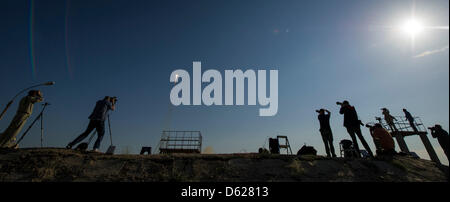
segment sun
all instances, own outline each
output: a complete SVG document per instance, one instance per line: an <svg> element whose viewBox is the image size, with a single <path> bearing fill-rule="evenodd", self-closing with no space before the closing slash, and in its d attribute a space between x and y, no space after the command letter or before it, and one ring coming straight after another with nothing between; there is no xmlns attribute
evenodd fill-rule
<svg viewBox="0 0 450 202"><path fill-rule="evenodd" d="M420 21L419 21L415 19L409 19L403 24L402 29L404 32L413 37L420 33L424 28Z"/></svg>

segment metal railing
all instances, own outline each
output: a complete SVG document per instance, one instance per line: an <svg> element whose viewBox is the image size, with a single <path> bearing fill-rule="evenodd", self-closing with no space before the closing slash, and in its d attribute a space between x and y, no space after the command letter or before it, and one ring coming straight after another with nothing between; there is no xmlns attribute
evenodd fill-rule
<svg viewBox="0 0 450 202"><path fill-rule="evenodd" d="M377 123L379 123L387 130L392 133L394 129L394 125L398 132L403 132L418 133L416 132L422 133L426 133L427 129L424 125L420 117L413 117L414 119L413 123L410 123L408 119L404 116L394 116L395 120L393 122L393 127L392 127L387 123L385 119L378 117L376 117ZM414 128L415 126L416 130ZM370 122L373 123L375 122Z"/></svg>
<svg viewBox="0 0 450 202"><path fill-rule="evenodd" d="M201 153L202 141L202 136L200 131L163 131L160 142L160 148L159 146L160 153Z"/></svg>

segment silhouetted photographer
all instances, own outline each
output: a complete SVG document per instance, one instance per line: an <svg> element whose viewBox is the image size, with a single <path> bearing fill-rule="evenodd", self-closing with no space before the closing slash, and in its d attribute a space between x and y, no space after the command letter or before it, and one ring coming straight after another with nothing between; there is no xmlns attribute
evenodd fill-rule
<svg viewBox="0 0 450 202"><path fill-rule="evenodd" d="M384 118L386 122L389 126L390 127L392 132L399 130L397 129L395 123L393 122L398 120L394 117L395 116L390 115L390 113L388 109L387 108L383 108L381 109L382 111L383 116L384 114Z"/></svg>
<svg viewBox="0 0 450 202"><path fill-rule="evenodd" d="M429 127L430 131L431 129L431 134L433 138L437 138L440 145L447 157L448 160L449 158L449 154L448 156L449 148L449 144L450 144L449 140L449 136L448 132L442 129L441 125L437 124L433 127Z"/></svg>
<svg viewBox="0 0 450 202"><path fill-rule="evenodd" d="M376 151L377 155L388 155L390 156L396 154L395 149L395 143L390 133L385 129L384 129L380 123L378 123L372 126L366 123L366 127L368 127L373 138L376 147Z"/></svg>
<svg viewBox="0 0 450 202"><path fill-rule="evenodd" d="M69 143L66 147L66 148L71 149L72 147L80 142L87 137L92 131L92 130L96 129L97 133L98 136L93 148L93 151L98 152L99 152L99 148L105 132L105 120L107 116L109 110L115 110L115 105L117 101L117 97L111 97L107 96L102 100L97 101L96 105L92 113L89 117L90 121L88 126L86 130L73 141Z"/></svg>
<svg viewBox="0 0 450 202"><path fill-rule="evenodd" d="M320 125L320 130L323 141L324 142L327 155L327 157L336 157L335 150L333 144L333 138L332 131L330 125L330 113L328 110L324 109L319 109L321 110L316 110L317 113L319 113L318 117Z"/></svg>
<svg viewBox="0 0 450 202"><path fill-rule="evenodd" d="M407 119L410 124L411 128L416 132L418 132L418 130L415 124L415 122L414 118L411 114L410 112L409 112L405 109L403 109L404 115L405 113L405 118Z"/></svg>
<svg viewBox="0 0 450 202"><path fill-rule="evenodd" d="M362 135L362 133L360 127L362 122L358 119L358 116L356 111L354 107L350 105L348 101L344 101L341 103L339 102L335 103L341 106L340 110L340 114L344 114L344 122L343 124L345 128L346 126L347 131L351 137L356 151L359 157L361 157L360 151L356 137L356 135L357 135L364 147L371 157L373 157L373 154L369 146Z"/></svg>

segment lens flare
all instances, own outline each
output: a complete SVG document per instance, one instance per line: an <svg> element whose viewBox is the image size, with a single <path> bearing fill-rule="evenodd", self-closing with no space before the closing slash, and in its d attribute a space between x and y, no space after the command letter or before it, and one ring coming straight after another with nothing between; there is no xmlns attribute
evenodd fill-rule
<svg viewBox="0 0 450 202"><path fill-rule="evenodd" d="M411 36L415 36L421 32L422 32L424 28L422 24L418 21L415 19L409 19L403 24L402 29L403 31Z"/></svg>
<svg viewBox="0 0 450 202"><path fill-rule="evenodd" d="M73 78L73 74L70 57L69 42L69 10L70 0L68 0L66 1L65 20L65 50L66 62L67 70L71 79Z"/></svg>
<svg viewBox="0 0 450 202"><path fill-rule="evenodd" d="M36 64L34 48L34 0L30 0L29 3L30 3L29 12L29 48L30 64L32 75L32 77L35 81L36 77Z"/></svg>

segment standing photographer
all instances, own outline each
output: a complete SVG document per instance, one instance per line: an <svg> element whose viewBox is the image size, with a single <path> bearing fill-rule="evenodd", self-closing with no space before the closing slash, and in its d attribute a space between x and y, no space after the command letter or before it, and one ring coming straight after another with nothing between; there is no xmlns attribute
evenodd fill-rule
<svg viewBox="0 0 450 202"><path fill-rule="evenodd" d="M361 156L357 140L355 134L357 135L364 147L372 158L373 154L369 146L362 135L362 133L360 127L361 122L358 118L357 112L356 111L354 107L350 105L348 101L344 100L343 103L337 102L338 105L341 105L340 111L341 112L339 113L344 115L344 122L343 124L345 128L346 126L347 131L351 137L358 156Z"/></svg>
<svg viewBox="0 0 450 202"><path fill-rule="evenodd" d="M391 115L390 114L389 110L387 108L383 108L381 109L382 111L383 116L384 114L384 118L386 122L389 126L391 128L391 132L397 131L397 129L395 125L394 120L397 121L397 119Z"/></svg>
<svg viewBox="0 0 450 202"><path fill-rule="evenodd" d="M405 113L405 118L407 119L410 124L411 128L416 132L418 132L418 130L414 122L415 122L414 118L411 114L410 112L409 112L405 109L403 109L404 115Z"/></svg>
<svg viewBox="0 0 450 202"><path fill-rule="evenodd" d="M20 102L16 114L8 127L0 136L0 147L13 147L15 144L16 135L19 133L29 117L31 116L33 109L34 104L43 100L42 92L38 90L30 90L27 96L23 97Z"/></svg>
<svg viewBox="0 0 450 202"><path fill-rule="evenodd" d="M66 147L66 148L70 149L76 144L80 142L84 139L90 134L93 129L96 129L98 136L93 148L93 151L98 152L99 152L99 147L105 132L105 125L104 123L107 116L109 110L115 110L115 104L118 98L114 97L104 96L106 97L102 100L97 101L96 105L92 113L89 117L90 121L88 126L86 130L73 141L69 143Z"/></svg>
<svg viewBox="0 0 450 202"><path fill-rule="evenodd" d="M323 141L324 142L327 155L327 157L331 157L332 154L333 159L335 156L336 158L335 150L333 144L333 138L332 131L330 125L330 113L328 110L324 109L316 110L319 114L318 117L320 125L320 130ZM331 156L330 154L330 149L331 150ZM325 113L326 111L326 115Z"/></svg>
<svg viewBox="0 0 450 202"><path fill-rule="evenodd" d="M449 148L449 143L450 145L449 139L449 135L447 131L443 130L441 126L438 124L436 124L435 127L432 127L430 128L432 137L437 138L440 145L447 157L448 160L449 158L449 154L448 156Z"/></svg>

